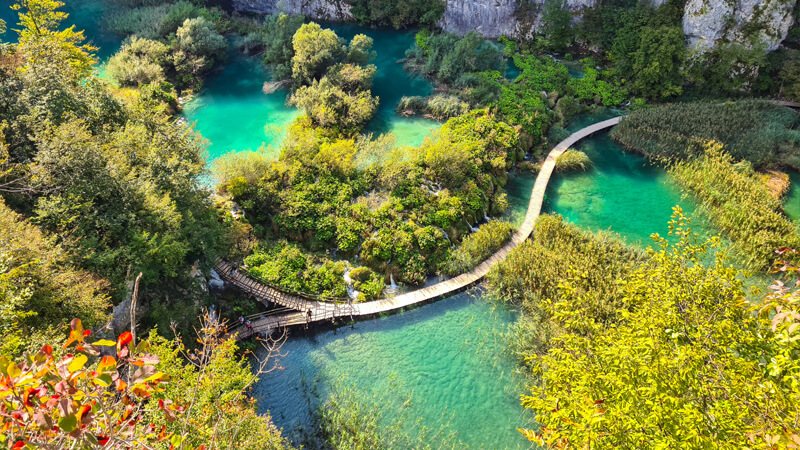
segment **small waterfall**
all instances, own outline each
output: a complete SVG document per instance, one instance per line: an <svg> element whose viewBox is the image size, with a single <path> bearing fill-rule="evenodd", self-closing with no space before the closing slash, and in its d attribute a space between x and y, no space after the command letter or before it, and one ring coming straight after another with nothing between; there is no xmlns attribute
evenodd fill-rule
<svg viewBox="0 0 800 450"><path fill-rule="evenodd" d="M471 232L473 232L473 233L479 229L474 227L465 219L465 222L468 226Z"/></svg>
<svg viewBox="0 0 800 450"><path fill-rule="evenodd" d="M397 286L393 278L393 274L390 273L390 288L393 290L397 290Z"/></svg>
<svg viewBox="0 0 800 450"><path fill-rule="evenodd" d="M360 292L355 289L353 285L353 281L348 274L352 271L348 266L344 273L343 278L346 284L347 293L349 298L353 300L357 300Z"/></svg>
<svg viewBox="0 0 800 450"><path fill-rule="evenodd" d="M489 216L488 218L487 213L485 209L483 212L483 215L484 219L487 223L489 220Z"/></svg>

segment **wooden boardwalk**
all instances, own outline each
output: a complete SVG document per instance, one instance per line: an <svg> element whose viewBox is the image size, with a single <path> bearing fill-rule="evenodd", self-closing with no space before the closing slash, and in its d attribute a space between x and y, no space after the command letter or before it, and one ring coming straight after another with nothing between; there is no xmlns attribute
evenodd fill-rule
<svg viewBox="0 0 800 450"><path fill-rule="evenodd" d="M246 294L260 301L280 305L295 310L292 312L251 319L253 329L236 328L239 338L246 338L255 333L287 326L306 324L319 321L368 316L394 311L403 308L446 297L462 291L478 283L490 270L496 264L504 260L508 253L527 239L533 232L543 204L546 189L558 158L569 148L581 140L597 132L613 127L620 122L621 117L616 117L592 125L575 132L551 150L543 164L535 182L526 215L522 224L505 246L471 271L431 286L390 298L355 304L347 302L323 302L281 292L274 288L259 283L240 273L234 278L231 274L231 267L221 260L215 267L222 279Z"/></svg>

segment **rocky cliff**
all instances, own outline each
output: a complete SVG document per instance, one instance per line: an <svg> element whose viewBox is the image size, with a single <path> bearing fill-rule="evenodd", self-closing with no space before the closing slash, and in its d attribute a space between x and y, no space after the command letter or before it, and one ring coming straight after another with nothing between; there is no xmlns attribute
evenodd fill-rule
<svg viewBox="0 0 800 450"><path fill-rule="evenodd" d="M232 0L235 10L271 14L277 13L298 14L303 14L307 17L315 20L336 21L346 21L354 19L350 12L350 5L344 0Z"/></svg>
<svg viewBox="0 0 800 450"><path fill-rule="evenodd" d="M718 43L726 41L742 43L746 45L763 44L770 51L775 50L786 37L790 28L794 21L794 10L797 4L796 0L688 0L684 10L683 27L691 45L699 49L715 47Z"/></svg>
<svg viewBox="0 0 800 450"><path fill-rule="evenodd" d="M749 45L755 43L765 44L768 50L775 50L785 38L794 21L794 13L798 0L687 0L683 22L683 29L693 47L701 49L714 47L721 42L738 42ZM445 31L464 34L471 30L480 31L485 37L494 38L502 35L526 37L532 35L540 23L539 12L545 0L445 0L447 5L443 16L439 24ZM302 13L311 19L338 21L351 20L350 7L346 0L232 0L235 9L265 13L285 12L290 13ZM599 0L567 0L566 4L578 20L582 9L594 6ZM650 0L655 6L667 0Z"/></svg>

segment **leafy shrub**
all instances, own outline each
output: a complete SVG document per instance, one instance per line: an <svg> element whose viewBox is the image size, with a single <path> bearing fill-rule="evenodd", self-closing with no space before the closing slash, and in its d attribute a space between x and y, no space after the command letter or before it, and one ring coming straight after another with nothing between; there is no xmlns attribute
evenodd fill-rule
<svg viewBox="0 0 800 450"><path fill-rule="evenodd" d="M148 39L159 39L163 37L161 23L167 15L170 9L170 5L159 5L138 8L117 10L111 13L104 18L104 26L110 31L116 34L123 35L135 35L141 38Z"/></svg>
<svg viewBox="0 0 800 450"><path fill-rule="evenodd" d="M281 241L264 249L260 246L256 248L255 253L245 258L245 263L249 266L248 273L268 283L281 288L302 293L332 297L343 298L347 297L347 289L343 277L345 268L344 263L321 259L304 252L296 245Z"/></svg>
<svg viewBox="0 0 800 450"><path fill-rule="evenodd" d="M371 300L379 297L385 287L384 277L365 267L359 267L352 270L349 274L350 277L353 281L353 288L360 293L359 297L359 301Z"/></svg>
<svg viewBox="0 0 800 450"><path fill-rule="evenodd" d="M407 111L412 111L424 114L439 120L444 120L458 116L467 113L470 109L468 103L461 101L458 97L449 95L438 94L428 97L421 97L417 96L407 97L402 97L397 107L397 111L403 113Z"/></svg>
<svg viewBox="0 0 800 450"><path fill-rule="evenodd" d="M350 0L351 12L357 21L363 24L367 24L385 26L390 25L397 29L418 25L423 26L433 26L439 21L445 9L445 2L441 0Z"/></svg>
<svg viewBox="0 0 800 450"><path fill-rule="evenodd" d="M457 248L452 252L443 271L447 274L453 276L470 271L503 247L510 238L513 232L513 228L510 223L500 220L492 220L483 225L474 233L467 236Z"/></svg>
<svg viewBox="0 0 800 450"><path fill-rule="evenodd" d="M168 57L169 50L167 46L157 41L134 37L130 42L122 47L108 62L108 73L111 78L121 85L126 86L136 86L164 80L165 74L165 67L169 67Z"/></svg>
<svg viewBox="0 0 800 450"><path fill-rule="evenodd" d="M584 152L572 149L569 149L557 158L555 168L556 172L586 171L592 168L593 164L589 157Z"/></svg>
<svg viewBox="0 0 800 450"><path fill-rule="evenodd" d="M292 58L294 55L294 50L292 42L292 38L303 23L305 19L303 15L298 15L288 16L285 14L267 15L264 20L263 34L264 52L264 62L270 66L274 79L279 80L291 79L292 73Z"/></svg>

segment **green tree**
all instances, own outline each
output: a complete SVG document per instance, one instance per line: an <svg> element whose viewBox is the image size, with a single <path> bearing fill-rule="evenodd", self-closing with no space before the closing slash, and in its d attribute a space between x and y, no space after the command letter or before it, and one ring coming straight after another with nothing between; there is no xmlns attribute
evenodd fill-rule
<svg viewBox="0 0 800 450"><path fill-rule="evenodd" d="M353 38L349 44L347 51L346 61L355 64L366 65L376 58L376 52L372 50L373 43L373 39L363 34L358 34Z"/></svg>
<svg viewBox="0 0 800 450"><path fill-rule="evenodd" d="M685 50L684 34L680 27L646 27L641 30L639 45L633 57L633 88L640 94L651 99L663 99L678 95L682 92L682 79L681 66L684 60Z"/></svg>
<svg viewBox="0 0 800 450"><path fill-rule="evenodd" d="M137 86L163 80L165 79L165 69L168 65L169 48L161 42L139 38L133 36L130 42L122 47L116 54L109 59L107 71L110 77L122 86Z"/></svg>
<svg viewBox="0 0 800 450"><path fill-rule="evenodd" d="M546 46L555 51L563 51L570 45L574 39L574 32L571 25L572 15L569 9L565 8L566 4L565 0L547 0L544 4L542 15L542 33L544 36Z"/></svg>
<svg viewBox="0 0 800 450"><path fill-rule="evenodd" d="M186 19L181 27L177 29L176 35L177 39L173 53L173 62L176 70L179 74L181 83L191 86L198 86L200 77L217 63L226 58L227 41L217 32L212 23L201 17L191 19Z"/></svg>
<svg viewBox="0 0 800 450"><path fill-rule="evenodd" d="M370 92L360 90L348 91L333 82L331 78L325 76L319 81L314 80L311 85L301 87L290 97L290 102L304 110L305 114L313 120L314 124L327 128L335 128L343 132L350 132L358 130L371 119L377 109L378 103L378 98L372 96Z"/></svg>
<svg viewBox="0 0 800 450"><path fill-rule="evenodd" d="M294 50L292 42L294 36L297 31L303 24L304 20L304 16L300 15L289 16L282 13L275 15L268 15L265 17L263 38L265 47L264 54L264 60L271 68L274 78L278 80L290 79L292 75L292 58L294 55Z"/></svg>
<svg viewBox="0 0 800 450"><path fill-rule="evenodd" d="M292 40L294 55L292 59L292 75L295 82L298 86L309 85L315 80L319 80L329 66L339 61L345 52L345 47L334 31L328 29L324 29L314 22L300 26Z"/></svg>
<svg viewBox="0 0 800 450"><path fill-rule="evenodd" d="M560 283L560 295L547 306L557 324L566 331L551 341L552 348L543 356L533 359L534 371L542 380L523 399L523 405L536 411L541 432L522 430L530 439L554 448L590 447L595 448L704 448L708 447L767 448L798 438L793 424L799 420L797 366L779 364L775 356L797 355L797 343L788 344L777 331L788 332L791 319L778 328L770 318L775 310L768 303L759 317L750 311L764 306L746 301L736 270L724 264L721 257L704 264L705 253L719 244L718 237L704 242L698 241L679 208L669 227L679 240L674 246L658 236L647 260L619 278L618 285L628 305L615 311L612 324L607 326L575 312L593 295L591 290L578 289L584 268L575 268L572 275ZM788 300L792 294L788 290L783 300Z"/></svg>

